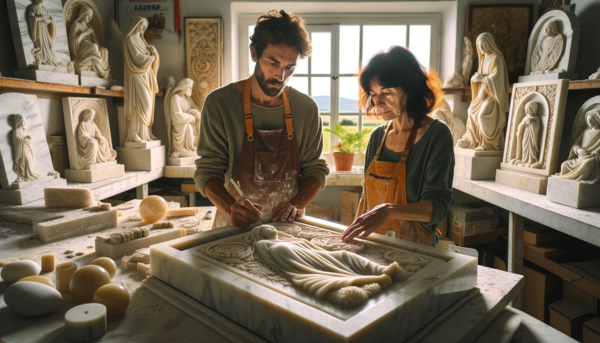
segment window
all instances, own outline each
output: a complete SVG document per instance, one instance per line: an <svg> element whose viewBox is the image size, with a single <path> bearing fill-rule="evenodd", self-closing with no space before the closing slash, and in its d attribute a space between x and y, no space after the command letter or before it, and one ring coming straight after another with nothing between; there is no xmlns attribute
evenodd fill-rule
<svg viewBox="0 0 600 343"><path fill-rule="evenodd" d="M355 132L364 128L374 128L383 122L366 116L359 110L358 101L359 88L357 75L361 67L367 63L378 52L387 50L391 46L396 45L406 47L413 53L424 67L439 69L439 30L441 18L439 14L408 14L392 16L380 15L339 15L300 14L306 21L306 27L311 37L313 50L312 56L304 60L300 60L288 84L300 91L309 95L317 102L324 127L339 123L348 131ZM254 66L249 53L249 37L253 33L255 21L259 15L242 14L240 20L240 79L249 77L254 72ZM331 146L337 144L337 138L326 132L324 132L324 151L328 156L332 151ZM362 159L355 159L355 164L363 163Z"/></svg>

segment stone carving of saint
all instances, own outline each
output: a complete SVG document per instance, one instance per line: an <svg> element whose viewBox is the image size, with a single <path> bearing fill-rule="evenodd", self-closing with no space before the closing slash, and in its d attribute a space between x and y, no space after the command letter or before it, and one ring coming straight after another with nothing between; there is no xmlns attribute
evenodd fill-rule
<svg viewBox="0 0 600 343"><path fill-rule="evenodd" d="M157 73L159 66L159 56L154 46L148 44L143 36L148 26L147 18L136 17L131 20L129 29L125 37L123 49L124 57L124 111L126 119L128 120L126 142L145 142L158 139L152 134L151 129L154 119L155 94L158 90Z"/></svg>
<svg viewBox="0 0 600 343"><path fill-rule="evenodd" d="M437 109L432 112L432 117L441 120L447 124L451 131L455 146L461 136L462 138L466 131L465 125L462 121L458 116L452 112L449 105L445 99L442 99L442 107Z"/></svg>
<svg viewBox="0 0 600 343"><path fill-rule="evenodd" d="M587 127L577 138L574 143L567 161L561 164L561 172L554 176L562 179L569 179L591 184L597 184L600 180L600 110L591 110L586 113L586 121Z"/></svg>
<svg viewBox="0 0 600 343"><path fill-rule="evenodd" d="M519 166L535 168L539 160L540 147L539 144L540 124L540 120L537 114L538 103L530 102L525 105L525 115L518 127L517 134L517 149L515 158L510 161L510 164Z"/></svg>
<svg viewBox="0 0 600 343"><path fill-rule="evenodd" d="M17 114L14 120L14 128L12 133L14 154L14 160L13 169L17 176L16 182L32 181L43 176L35 171L35 159L33 145L33 140L26 127L26 120L23 115Z"/></svg>
<svg viewBox="0 0 600 343"><path fill-rule="evenodd" d="M112 150L107 139L103 135L94 121L95 115L95 111L91 109L87 109L81 112L79 123L77 127L78 157L78 161L80 165L85 166L101 163L113 161L116 159L117 154L116 150Z"/></svg>
<svg viewBox="0 0 600 343"><path fill-rule="evenodd" d="M263 225L254 228L249 234L249 239L253 241L254 257L260 262L275 271L282 273L296 286L319 299L324 299L344 307L351 308L364 303L371 297L379 293L394 281L401 281L408 277L407 271L394 262L388 266L380 265L354 253L343 250L335 251L327 251L304 239L279 232L273 227L269 225Z"/></svg>
<svg viewBox="0 0 600 343"><path fill-rule="evenodd" d="M471 89L473 99L468 109L468 116L465 136L457 142L458 147L480 151L498 151L504 148L504 137L503 130L506 124L506 114L509 108L508 93L508 77L503 56L490 33L483 33L476 39L476 44L479 63L478 69L471 79Z"/></svg>
<svg viewBox="0 0 600 343"><path fill-rule="evenodd" d="M191 97L194 81L188 78L184 78L176 87L167 91L165 98L165 115L169 139L169 150L167 156L176 158L183 157L193 157L197 156L196 149L197 149L200 120L200 112Z"/></svg>
<svg viewBox="0 0 600 343"><path fill-rule="evenodd" d="M36 0L29 10L28 14L30 34L34 43L34 49L32 49L32 53L35 59L35 65L43 64L44 65L63 66L65 65L56 58L54 39L56 37L57 29L56 23L48 10L44 6L45 0Z"/></svg>
<svg viewBox="0 0 600 343"><path fill-rule="evenodd" d="M110 69L108 57L108 50L101 46L95 33L93 28L89 24L94 14L92 8L86 5L82 5L79 9L78 17L71 23L69 30L69 46L75 66L76 71L84 70L94 72L104 79L110 79Z"/></svg>
<svg viewBox="0 0 600 343"><path fill-rule="evenodd" d="M543 32L543 36L540 40L538 37L538 42L533 51L531 59L531 73L534 74L546 73L555 69L563 53L564 39L563 35L558 30L556 21L550 21L545 24L542 30Z"/></svg>

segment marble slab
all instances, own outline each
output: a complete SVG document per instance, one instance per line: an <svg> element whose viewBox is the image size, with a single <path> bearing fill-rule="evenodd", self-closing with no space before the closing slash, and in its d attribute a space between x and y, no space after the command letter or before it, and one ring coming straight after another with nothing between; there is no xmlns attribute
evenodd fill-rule
<svg viewBox="0 0 600 343"><path fill-rule="evenodd" d="M32 80L40 82L53 83L63 84L70 85L79 85L79 80L77 75L59 72L48 71L42 70L15 70L14 73L15 77L18 78Z"/></svg>
<svg viewBox="0 0 600 343"><path fill-rule="evenodd" d="M140 142L125 142L123 147L130 148L145 149L150 148L157 147L161 145L161 141L159 140L152 140L154 141Z"/></svg>
<svg viewBox="0 0 600 343"><path fill-rule="evenodd" d="M164 144L160 146L146 149L134 148L118 147L116 148L117 154L117 162L125 165L126 170L148 171L163 167L165 166L166 158L166 153Z"/></svg>
<svg viewBox="0 0 600 343"><path fill-rule="evenodd" d="M539 194L546 194L548 182L548 177L544 176L527 173L511 170L506 170L503 165L501 168L496 171L496 176L495 181L498 183L528 191Z"/></svg>
<svg viewBox="0 0 600 343"><path fill-rule="evenodd" d="M159 232L152 231L150 236L139 238L120 244L113 244L102 242L98 240L95 240L95 252L102 256L116 259L126 255L133 254L137 249L146 248L152 245L175 239L182 237L182 230L176 226L176 228L167 230L162 230Z"/></svg>
<svg viewBox="0 0 600 343"><path fill-rule="evenodd" d="M578 74L572 73L547 73L545 74L538 74L519 76L518 81L519 83L528 82L542 81L549 80L566 79L571 80L578 80Z"/></svg>
<svg viewBox="0 0 600 343"><path fill-rule="evenodd" d="M596 208L600 207L600 184L591 184L570 180L562 179L551 176L548 180L547 192L546 196L548 200L568 206L576 208Z"/></svg>
<svg viewBox="0 0 600 343"><path fill-rule="evenodd" d="M472 157L496 157L501 156L503 155L503 151L477 151L473 149L466 149L458 147L454 147L455 154Z"/></svg>
<svg viewBox="0 0 600 343"><path fill-rule="evenodd" d="M498 343L508 343L512 341L521 324L521 316L516 312L505 309L498 316L478 338L473 343L487 343L491 342Z"/></svg>
<svg viewBox="0 0 600 343"><path fill-rule="evenodd" d="M0 189L0 203L4 203L17 205L21 205L30 203L44 198L44 188L56 188L67 187L67 181L61 178L57 178L45 183L39 184L34 185L28 188L22 189Z"/></svg>
<svg viewBox="0 0 600 343"><path fill-rule="evenodd" d="M474 156L464 155L457 152L455 147L455 168L454 173L456 176L471 180L494 180L496 171L500 166L502 158L501 156ZM460 149L464 151L468 149Z"/></svg>
<svg viewBox="0 0 600 343"><path fill-rule="evenodd" d="M323 301L318 300L290 286L271 282L215 260L197 251L202 245L246 232L242 228L226 227L193 235L150 247L152 275L178 289L211 308L270 341L303 342L358 342L395 340L403 341L473 289L477 281L477 262L474 258L373 234L366 242L387 249L425 256L431 262L403 282L397 282L364 305L354 309L344 309ZM305 229L324 229L333 234L340 234L345 227L307 217L298 225Z"/></svg>
<svg viewBox="0 0 600 343"><path fill-rule="evenodd" d="M91 169L87 170L65 169L65 175L66 179L71 182L90 183L96 182L113 178L121 177L125 175L125 166L122 164L114 164L114 165L102 167L103 168L94 168L94 164Z"/></svg>
<svg viewBox="0 0 600 343"><path fill-rule="evenodd" d="M179 158L171 157L167 157L167 165L172 166L193 166L195 169L195 162L198 157L185 157Z"/></svg>
<svg viewBox="0 0 600 343"><path fill-rule="evenodd" d="M195 165L187 166L176 166L166 165L164 168L164 176L168 178L193 178L196 169Z"/></svg>
<svg viewBox="0 0 600 343"><path fill-rule="evenodd" d="M116 84L116 80L112 79L104 79L100 77L91 76L83 75L79 75L79 83L81 86L90 87L100 86L101 87L109 88Z"/></svg>

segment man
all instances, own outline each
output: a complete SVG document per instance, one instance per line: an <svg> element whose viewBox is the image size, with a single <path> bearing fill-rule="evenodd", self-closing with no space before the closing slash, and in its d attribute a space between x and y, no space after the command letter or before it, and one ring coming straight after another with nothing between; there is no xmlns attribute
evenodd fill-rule
<svg viewBox="0 0 600 343"><path fill-rule="evenodd" d="M194 176L196 186L202 195L208 197L218 209L214 227L230 225L246 227L261 221L290 222L302 214L302 210L325 185L329 169L326 159L322 156L323 142L322 124L316 103L309 97L285 85L295 69L298 58L305 58L311 55L311 44L302 19L282 11L271 11L258 18L251 40L251 55L256 64L254 74L248 79L219 88L207 96L202 112L198 152L197 169ZM229 180L234 180L248 199L244 201Z"/></svg>

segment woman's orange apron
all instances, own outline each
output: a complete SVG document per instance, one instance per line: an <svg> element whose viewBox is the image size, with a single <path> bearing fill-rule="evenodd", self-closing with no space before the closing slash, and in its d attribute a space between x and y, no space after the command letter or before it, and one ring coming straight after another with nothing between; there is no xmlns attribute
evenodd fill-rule
<svg viewBox="0 0 600 343"><path fill-rule="evenodd" d="M361 213L366 213L382 203L407 204L406 187L406 162L414 143L419 126L419 122L415 120L404 150L398 163L378 161L383 148L391 123L386 126L384 136L373 160L365 174L364 185L364 204ZM428 246L432 246L433 240L433 234L426 229L417 221L412 221L396 219L391 218L387 220L376 232L377 233L405 240L416 242Z"/></svg>

